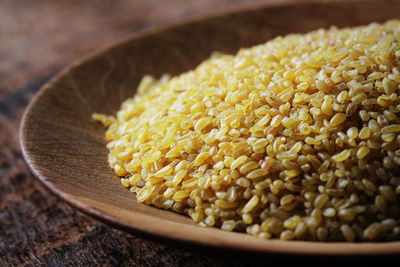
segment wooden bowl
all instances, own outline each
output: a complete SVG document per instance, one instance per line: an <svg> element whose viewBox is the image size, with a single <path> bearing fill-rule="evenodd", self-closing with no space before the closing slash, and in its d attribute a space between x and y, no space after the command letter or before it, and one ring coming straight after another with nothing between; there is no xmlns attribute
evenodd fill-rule
<svg viewBox="0 0 400 267"><path fill-rule="evenodd" d="M187 244L252 252L270 252L322 255L329 254L340 255L400 253L400 242L374 243L331 243L271 240L266 241L241 233L226 232L215 228L202 228L186 216L144 205L135 201L134 195L120 185L120 181L108 166L103 127L91 120L91 114L95 112L114 114L124 99L133 96L137 85L143 75L150 74L158 77L165 73L178 74L193 68L214 51L234 53L240 48L262 43L278 35L312 30L336 25L340 27L366 24L373 21L382 22L399 16L400 2L391 0L377 1L292 1L281 4L269 4L244 10L238 10L179 24L172 27L161 28L134 35L78 61L62 71L43 87L31 102L24 115L20 131L20 140L23 154L33 173L52 191L66 201L86 213L108 223L132 232L146 234Z"/></svg>

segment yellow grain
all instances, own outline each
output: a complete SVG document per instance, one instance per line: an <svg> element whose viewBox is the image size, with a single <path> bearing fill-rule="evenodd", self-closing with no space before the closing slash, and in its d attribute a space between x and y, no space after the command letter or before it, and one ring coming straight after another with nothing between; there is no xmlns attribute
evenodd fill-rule
<svg viewBox="0 0 400 267"><path fill-rule="evenodd" d="M305 34L292 34L271 40L264 44L242 49L235 55L216 53L192 70L174 77L165 75L158 80L150 76L144 76L134 97L124 101L116 115L112 116L95 113L92 118L107 127L105 138L109 152L108 163L120 180L121 185L135 194L138 201L145 204L186 214L202 226L216 226L228 231L243 231L263 239L278 238L285 240L344 241L360 241L391 240L400 238L400 227L397 214L400 189L400 180L397 173L400 163L400 126L398 116L400 109L400 20L393 20L383 24L376 23L354 28L319 30Z"/></svg>

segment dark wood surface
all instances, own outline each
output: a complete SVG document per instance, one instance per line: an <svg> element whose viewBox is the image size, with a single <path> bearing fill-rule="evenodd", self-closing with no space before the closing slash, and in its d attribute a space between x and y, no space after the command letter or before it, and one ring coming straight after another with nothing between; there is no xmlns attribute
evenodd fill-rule
<svg viewBox="0 0 400 267"><path fill-rule="evenodd" d="M62 1L40 0L23 1L4 0L0 2L0 266L32 266L41 265L62 266L66 265L83 266L115 265L156 266L243 266L245 262L234 262L199 254L146 240L115 229L82 214L53 195L36 180L27 168L22 158L18 142L18 131L21 115L27 104L41 85L60 69L78 57L128 34L151 26L158 25L184 18L262 1L258 0L245 1L231 0L216 1L212 0L172 0L166 1L160 0L112 1L76 0Z"/></svg>

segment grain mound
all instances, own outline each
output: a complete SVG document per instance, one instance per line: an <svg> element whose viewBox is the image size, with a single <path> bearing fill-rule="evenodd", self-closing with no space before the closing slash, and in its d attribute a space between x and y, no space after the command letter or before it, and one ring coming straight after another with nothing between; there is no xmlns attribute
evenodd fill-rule
<svg viewBox="0 0 400 267"><path fill-rule="evenodd" d="M216 226L228 231L243 231L264 239L270 238L333 241L393 240L400 238L400 120L399 116L400 108L400 20L354 28L319 30L302 35L296 34L276 38L264 44L241 50L235 55L215 54L195 69L172 78L165 76L158 81L149 76L144 77L135 96L125 101L115 117L94 114L93 118L102 122L108 127L106 134L109 164L121 179L121 183L135 193L138 201L161 208L187 214L202 226Z"/></svg>

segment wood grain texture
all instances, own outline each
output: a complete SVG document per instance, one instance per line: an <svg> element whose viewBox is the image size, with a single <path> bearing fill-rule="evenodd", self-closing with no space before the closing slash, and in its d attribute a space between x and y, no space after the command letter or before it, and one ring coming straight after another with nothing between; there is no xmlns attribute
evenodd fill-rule
<svg viewBox="0 0 400 267"><path fill-rule="evenodd" d="M76 207L102 220L135 233L144 233L150 236L164 238L188 245L205 248L232 250L244 252L273 253L294 253L304 255L360 255L400 253L400 242L372 243L341 243L295 242L275 240L267 241L255 238L245 234L225 232L214 228L201 228L185 216L141 204L133 200L133 195L121 186L118 180L108 166L106 159L107 153L103 139L104 129L91 120L91 113L96 112L113 114L124 99L134 94L134 90L143 75L148 74L159 77L166 72L174 75L191 69L205 59L214 51L233 53L241 47L246 47L264 42L278 35L283 35L294 32L305 32L334 24L340 27L360 25L375 21L384 21L397 17L400 6L400 2L392 0L378 1L368 1L329 1L325 2L293 1L288 5L266 6L199 20L164 29L152 31L144 35L135 35L131 38L101 51L91 57L77 62L71 67L64 70L43 88L27 110L21 129L21 144L28 163L33 171L51 190Z"/></svg>

